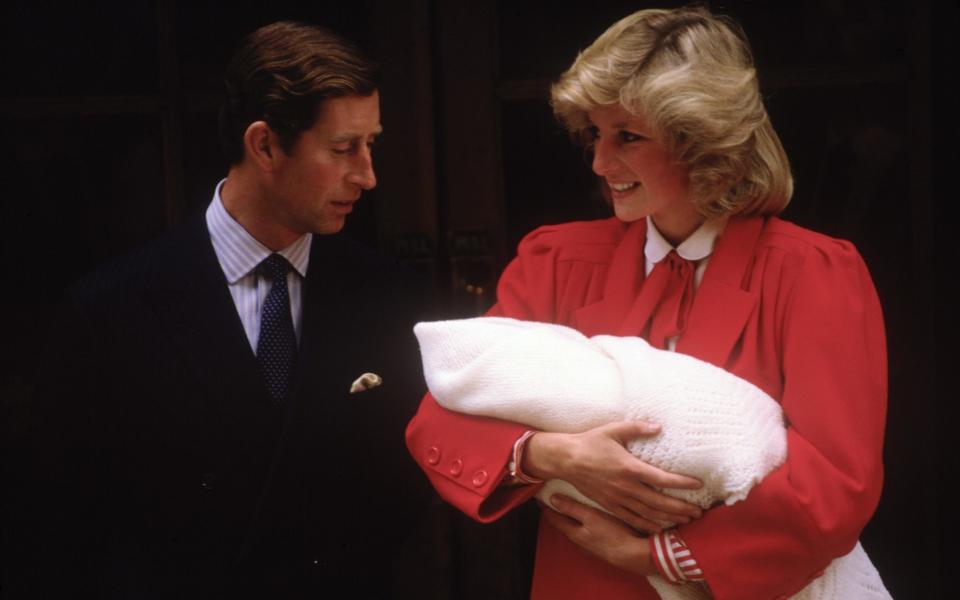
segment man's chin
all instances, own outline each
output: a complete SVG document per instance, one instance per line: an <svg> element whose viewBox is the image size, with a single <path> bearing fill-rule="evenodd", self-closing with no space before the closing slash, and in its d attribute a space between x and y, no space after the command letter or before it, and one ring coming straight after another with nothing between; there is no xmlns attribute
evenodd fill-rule
<svg viewBox="0 0 960 600"><path fill-rule="evenodd" d="M319 235L329 235L339 233L344 228L346 220L346 216L338 216L336 217L329 217L324 219L313 228L313 233Z"/></svg>

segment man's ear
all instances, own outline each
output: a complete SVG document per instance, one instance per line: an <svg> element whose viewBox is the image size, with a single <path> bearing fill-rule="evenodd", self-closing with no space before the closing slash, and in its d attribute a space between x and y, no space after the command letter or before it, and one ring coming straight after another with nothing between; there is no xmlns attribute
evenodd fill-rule
<svg viewBox="0 0 960 600"><path fill-rule="evenodd" d="M265 121L255 121L248 126L244 134L245 155L263 171L274 171L277 161L281 152L276 134Z"/></svg>

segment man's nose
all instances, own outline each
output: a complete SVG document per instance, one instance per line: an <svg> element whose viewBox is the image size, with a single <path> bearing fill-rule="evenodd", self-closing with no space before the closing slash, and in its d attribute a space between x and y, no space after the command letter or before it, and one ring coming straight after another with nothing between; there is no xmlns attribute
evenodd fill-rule
<svg viewBox="0 0 960 600"><path fill-rule="evenodd" d="M373 189L376 185L377 181L373 166L372 155L369 148L364 148L358 155L352 170L348 177L349 181L365 190Z"/></svg>

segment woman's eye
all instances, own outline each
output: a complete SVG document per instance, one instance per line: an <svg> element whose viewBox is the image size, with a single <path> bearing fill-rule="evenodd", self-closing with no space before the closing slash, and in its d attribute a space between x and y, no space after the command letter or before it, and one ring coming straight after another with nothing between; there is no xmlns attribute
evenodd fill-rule
<svg viewBox="0 0 960 600"><path fill-rule="evenodd" d="M627 131L619 131L618 136L619 140L623 143L630 143L646 139L645 136Z"/></svg>
<svg viewBox="0 0 960 600"><path fill-rule="evenodd" d="M596 127L590 127L580 130L578 135L579 137L580 145L585 153L591 153L599 136L599 132Z"/></svg>

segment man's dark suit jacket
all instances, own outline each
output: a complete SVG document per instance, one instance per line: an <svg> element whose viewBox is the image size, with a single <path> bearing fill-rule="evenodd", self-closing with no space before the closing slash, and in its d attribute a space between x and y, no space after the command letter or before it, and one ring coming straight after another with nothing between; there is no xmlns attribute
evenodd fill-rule
<svg viewBox="0 0 960 600"><path fill-rule="evenodd" d="M43 379L37 401L37 441L29 467L28 531L23 546L22 582L10 590L66 592L68 597L174 598L179 597L322 597L345 584L353 597L393 597L395 566L405 538L415 527L427 491L403 447L403 430L424 387L412 328L421 298L408 272L341 235L314 237L304 290L301 337L292 401L280 406L269 399L201 215L160 241L95 274L71 290L68 306L51 339L51 355L38 371ZM348 394L351 382L365 371L382 375L383 386L357 394Z"/></svg>

